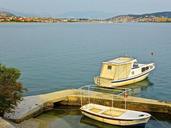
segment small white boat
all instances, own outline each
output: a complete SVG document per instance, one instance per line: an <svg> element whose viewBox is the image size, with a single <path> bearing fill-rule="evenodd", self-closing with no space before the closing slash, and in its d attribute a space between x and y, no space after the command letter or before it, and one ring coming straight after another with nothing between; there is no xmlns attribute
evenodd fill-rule
<svg viewBox="0 0 171 128"><path fill-rule="evenodd" d="M98 86L110 88L119 87L117 86L122 86L138 82L143 80L148 77L149 73L153 70L155 69L155 67L154 63L145 64L141 64L137 63L137 60L133 58L129 57L120 57L118 58L104 62L102 64L100 75L101 76L96 76L94 79L95 84Z"/></svg>
<svg viewBox="0 0 171 128"><path fill-rule="evenodd" d="M149 120L151 116L150 114L143 112L136 111L124 109L117 108L113 107L109 107L101 105L89 103L89 104L82 106L80 109L83 115L84 115L92 119L102 122L114 125L123 126L141 126L141 125L145 126L145 125Z"/></svg>

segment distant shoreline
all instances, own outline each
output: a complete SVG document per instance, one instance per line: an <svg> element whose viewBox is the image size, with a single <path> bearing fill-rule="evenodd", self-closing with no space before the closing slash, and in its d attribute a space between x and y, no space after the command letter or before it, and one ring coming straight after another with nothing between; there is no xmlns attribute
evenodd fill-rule
<svg viewBox="0 0 171 128"><path fill-rule="evenodd" d="M33 17L17 16L9 12L1 12L0 10L0 23L11 23L15 22L20 23L76 23L74 22L79 23L77 22L82 23L171 23L171 11L169 12L160 12L145 14L136 15L132 14L126 15L120 15L105 19L95 18L64 18L46 17Z"/></svg>
<svg viewBox="0 0 171 128"><path fill-rule="evenodd" d="M78 24L76 23L83 24L166 24L171 23L171 22L0 22L0 24L28 24L26 23L30 24L28 23L37 24Z"/></svg>

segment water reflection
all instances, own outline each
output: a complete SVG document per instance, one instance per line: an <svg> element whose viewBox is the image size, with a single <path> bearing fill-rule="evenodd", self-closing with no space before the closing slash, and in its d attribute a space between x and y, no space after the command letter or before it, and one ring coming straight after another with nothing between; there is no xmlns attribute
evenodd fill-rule
<svg viewBox="0 0 171 128"><path fill-rule="evenodd" d="M136 95L143 91L147 90L148 87L153 86L153 84L148 78L144 80L136 83L125 86L124 87L124 88L128 88L132 90L131 91L130 90L129 95L135 96Z"/></svg>
<svg viewBox="0 0 171 128"><path fill-rule="evenodd" d="M19 124L17 128L129 128L127 127L123 127L111 125L96 121L82 115L79 109L79 107L65 106L58 106L57 109L52 110L45 112L42 114L36 117L25 121L20 124ZM167 115L159 114L153 114L153 116L148 123L147 122L146 128L170 128L171 126L171 117ZM131 128L141 128L136 126L137 127L128 127Z"/></svg>
<svg viewBox="0 0 171 128"><path fill-rule="evenodd" d="M144 80L136 83L121 87L118 87L114 89L101 87L93 85L86 86L82 86L81 88L88 91L89 90L94 91L107 93L114 94L118 95L116 94L120 94L126 89L124 88L130 89L129 94L129 95L136 96L142 92L144 92L149 88L147 87L153 86L153 84L148 78Z"/></svg>

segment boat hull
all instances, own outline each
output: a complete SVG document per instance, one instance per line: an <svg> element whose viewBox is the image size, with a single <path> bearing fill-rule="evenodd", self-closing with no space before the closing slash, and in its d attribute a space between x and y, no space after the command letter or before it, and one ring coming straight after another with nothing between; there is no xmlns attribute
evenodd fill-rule
<svg viewBox="0 0 171 128"><path fill-rule="evenodd" d="M102 117L95 115L92 114L85 111L81 111L83 115L84 115L92 119L105 123L113 125L124 126L141 126L139 125L144 126L145 126L145 124L149 121L150 117L146 118L147 119L133 120L116 120Z"/></svg>
<svg viewBox="0 0 171 128"><path fill-rule="evenodd" d="M131 84L142 81L143 80L147 78L149 74L150 73L147 73L136 77L130 78L124 80L116 81L111 80L98 77L95 77L94 80L95 84L98 86L104 87L111 88L122 86L128 85Z"/></svg>

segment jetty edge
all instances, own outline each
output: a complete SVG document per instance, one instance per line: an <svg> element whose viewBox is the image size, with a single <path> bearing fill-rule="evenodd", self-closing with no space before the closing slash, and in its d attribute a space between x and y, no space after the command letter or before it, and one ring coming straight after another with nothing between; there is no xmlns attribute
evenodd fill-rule
<svg viewBox="0 0 171 128"><path fill-rule="evenodd" d="M5 113L4 118L7 119L11 120L17 123L19 123L25 120L36 116L43 112L54 108L54 105L58 104L63 105L81 106L90 102L97 103L102 105L111 106L113 102L113 107L124 108L125 106L125 101L123 96L119 96L107 93L98 92L94 91L89 91L87 94L87 90L73 89L65 89L67 90L63 90L45 94L30 96L23 97L23 99L16 107L12 113ZM134 110L143 111L151 113L161 113L170 114L171 116L171 102L156 100L131 96L126 97L127 103L127 109ZM114 97L114 98L111 97L115 96Z"/></svg>

